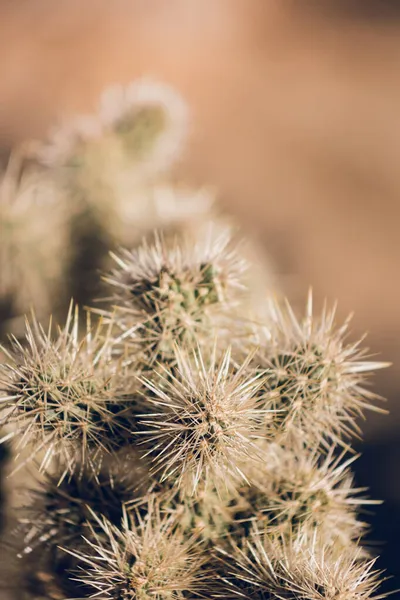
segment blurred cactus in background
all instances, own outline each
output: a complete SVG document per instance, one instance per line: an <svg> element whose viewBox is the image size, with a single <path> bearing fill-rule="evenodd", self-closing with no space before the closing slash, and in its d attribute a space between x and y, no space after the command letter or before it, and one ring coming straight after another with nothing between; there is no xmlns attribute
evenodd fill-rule
<svg viewBox="0 0 400 600"><path fill-rule="evenodd" d="M1 271L0 284L0 306L8 303L17 314L25 312L34 304L38 313L43 316L54 307L54 296L63 295L67 292L63 275L70 251L68 243L68 221L73 214L62 200L61 190L56 186L50 174L31 165L24 167L24 157L21 150L16 150L11 157L7 169L0 177L0 267Z"/></svg>
<svg viewBox="0 0 400 600"><path fill-rule="evenodd" d="M3 443L9 443L14 456L10 469L24 473L24 501L12 512L3 538L15 577L2 572L2 585L14 598L43 599L179 600L205 598L366 600L379 597L380 574L374 567L374 558L360 540L368 527L362 517L363 507L375 503L353 485L351 437L359 434L358 419L367 410L381 410L378 397L367 388L369 373L386 365L368 359L360 344L346 341L348 322L336 328L334 310L325 309L319 318L313 314L311 293L302 319L286 302L265 291L261 298L245 245L237 242L236 227L215 216L208 192L192 192L167 174L182 151L188 130L188 115L184 101L166 86L142 80L125 88L116 86L105 93L95 114L63 123L46 142L33 143L3 175L1 191L1 302L10 301L15 316L34 307L31 318L8 322L19 327L4 345L0 377L0 421ZM80 299L92 294L93 305L84 316L72 301L63 325L44 324L47 312L65 310L68 301L52 303L54 296L66 297L75 288ZM104 272L101 284L95 282L98 267ZM112 262L102 252L109 246Z"/></svg>

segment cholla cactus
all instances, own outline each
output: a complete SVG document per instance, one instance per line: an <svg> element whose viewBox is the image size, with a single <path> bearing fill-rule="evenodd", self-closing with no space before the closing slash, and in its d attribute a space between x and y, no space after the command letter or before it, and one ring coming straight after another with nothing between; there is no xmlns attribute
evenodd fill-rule
<svg viewBox="0 0 400 600"><path fill-rule="evenodd" d="M82 536L90 524L98 531L97 522L93 514L104 516L112 524L120 526L123 515L123 507L128 504L145 489L145 474L139 465L135 469L135 457L131 451L128 463L125 456L121 462L117 457L112 468L103 468L95 478L89 468L81 474L74 474L60 482L56 475L46 474L39 486L27 492L27 501L18 520L21 526L17 532L23 534L23 547L20 554L27 554L39 550L43 558L47 553L51 555L50 560L57 565L65 563L66 555L59 548L64 546L77 548L83 544Z"/></svg>
<svg viewBox="0 0 400 600"><path fill-rule="evenodd" d="M38 158L45 164L52 166L80 166L87 161L89 168L93 167L93 174L98 177L102 175L98 167L111 163L113 159L121 161L137 176L152 176L159 170L167 170L181 154L188 130L188 111L185 103L175 91L167 85L148 79L132 82L128 86L116 85L107 89L102 95L96 112L67 120L52 132L48 143L39 146L37 152ZM91 159L104 159L104 163L91 163Z"/></svg>
<svg viewBox="0 0 400 600"><path fill-rule="evenodd" d="M21 565L20 590L30 599L186 600L201 598L269 600L377 600L380 575L361 541L367 525L362 517L363 506L375 503L353 486L351 436L360 433L357 420L365 410L381 410L374 402L380 398L366 388L366 375L385 364L368 361L359 343L346 342L348 322L336 329L333 309L315 318L310 294L305 318L299 320L287 303L267 299L260 316L250 301L248 265L229 230L216 236L214 229L199 227L195 235L173 238L158 232L132 249L113 251L114 268L103 276L105 291L101 308L88 309L86 321L80 324L78 309L72 303L64 326L44 329L35 316L26 322L25 339L11 337L0 372L0 423L5 429L2 441L11 441L18 470L27 462L39 470L40 485L28 494L28 503L17 516L17 552ZM175 160L187 131L186 108L169 88L142 83L110 90L102 99L97 113L61 127L49 143L36 148L36 154L79 207L76 215L97 215L103 232L109 231L103 217L114 223L120 204L160 174Z"/></svg>
<svg viewBox="0 0 400 600"><path fill-rule="evenodd" d="M59 330L55 340L51 334L51 324L47 333L33 318L33 324L26 322L26 347L15 338L11 338L11 351L7 351L10 362L2 368L0 383L2 394L0 401L3 405L3 414L1 424L12 428L6 439L17 438L16 447L19 451L29 444L33 445L29 458L42 454L40 470L46 470L55 457L61 460L65 468L63 475L74 472L81 462L88 462L95 472L105 453L109 453L130 429L126 422L127 409L131 401L126 391L126 381L123 376L124 365L112 359L112 340L109 326L103 327L100 323L94 330L91 326L89 312L83 339L79 340L79 320L78 309L71 304L65 327Z"/></svg>
<svg viewBox="0 0 400 600"><path fill-rule="evenodd" d="M154 467L153 472L161 474L161 481L175 482L178 487L187 489L193 494L202 480L217 487L230 487L233 481L246 479L241 466L257 457L258 449L255 440L261 435L263 412L260 408L257 393L262 383L259 377L249 378L247 372L248 362L244 362L240 369L234 372L229 349L219 362L216 358L214 349L208 361L198 350L192 357L187 357L177 350L177 366L172 370L165 370L156 385L147 379L142 380L145 386L152 394L148 399L153 408L151 414L139 423L147 430L139 432L145 439L149 448L147 454L153 457Z"/></svg>
<svg viewBox="0 0 400 600"><path fill-rule="evenodd" d="M348 468L357 457L345 458L344 452L335 454L336 450L333 446L327 456L321 456L318 450L310 451L300 444L288 448L272 445L264 455L263 465L255 464L249 475L251 481L250 485L239 488L239 496L229 499L232 506L234 498L237 507L235 515L238 530L246 531L255 524L273 536L278 534L289 538L294 534L312 533L327 546L348 549L352 543L358 543L366 528L366 524L358 519L358 512L361 507L379 502L364 498L358 494L366 490L359 490L353 487L353 477Z"/></svg>
<svg viewBox="0 0 400 600"><path fill-rule="evenodd" d="M165 84L145 78L126 85L115 85L104 91L96 108L92 113L65 120L51 132L46 142L37 143L35 154L38 161L49 169L67 196L69 202L77 213L90 214L90 222L93 228L92 237L94 241L99 232L109 239L110 246L122 241L130 245L143 233L144 228L149 222L165 224L165 216L160 214L156 196L166 185L166 174L182 155L189 131L188 109L185 102L177 92ZM203 199L192 199L189 194L188 202L195 208Z"/></svg>
<svg viewBox="0 0 400 600"><path fill-rule="evenodd" d="M311 299L306 320L298 322L291 309L273 301L270 320L259 326L246 321L244 263L225 242L186 254L187 243L176 241L171 248L157 236L133 253L121 252L114 272L105 279L114 291L115 314L107 311L94 328L89 320L80 337L78 311L71 306L67 322L54 339L35 321L27 326L27 346L13 338L2 377L4 423L13 428L6 437L15 439L17 450L29 443L32 447L31 456L43 453L40 469L48 474L23 521L25 542L20 554L32 561L43 543L46 549L43 573L56 573L57 585L72 597L183 599L196 597L295 598L369 599L376 587L378 576L359 540L367 527L358 514L367 501L354 487L344 435L354 428L354 415L371 406L373 395L363 389L362 373L384 365L362 361L358 345L343 344L344 329L334 330L332 313L324 312L320 321L311 320ZM226 329L230 322L232 336L228 343ZM211 590L209 574L218 582Z"/></svg>
<svg viewBox="0 0 400 600"><path fill-rule="evenodd" d="M191 248L187 243L176 240L170 245L157 235L151 245L146 242L134 252L125 251L113 256L117 266L105 279L115 291L107 300L111 300L116 312L115 321L120 328L124 339L130 341L144 352L145 363L150 365L157 361L174 361L174 345L177 341L182 344L199 342L200 338L209 335L210 328L214 328L226 321L238 301L238 296L244 287L244 274L247 264L232 247L229 235L225 234L215 239L210 231L205 240Z"/></svg>
<svg viewBox="0 0 400 600"><path fill-rule="evenodd" d="M92 541L88 541L86 553L74 553L87 568L76 579L93 591L93 597L98 596L105 598L127 600L134 598L140 600L163 599L180 600L189 597L193 598L202 597L201 591L206 590L207 573L202 570L207 560L199 548L195 536L188 536L179 528L179 524L170 517L161 515L158 507L151 502L145 519L137 515L136 522L125 513L121 528L115 527L105 519L101 520L93 515L102 530L100 535L92 528Z"/></svg>
<svg viewBox="0 0 400 600"><path fill-rule="evenodd" d="M266 534L256 528L252 532L245 548L233 547L229 554L221 550L223 568L226 574L222 580L221 590L215 596L219 598L243 598L247 600L264 600L271 597L292 599L303 598L309 600L367 600L371 598L379 599L386 595L375 595L379 586L381 573L374 569L375 559L364 559L358 548L349 552L343 552L338 555L332 547L327 547L314 537L292 537L288 540Z"/></svg>
<svg viewBox="0 0 400 600"><path fill-rule="evenodd" d="M311 447L319 444L329 450L332 443L346 446L346 438L361 433L356 420L362 416L364 410L386 412L373 402L380 398L365 387L366 379L365 375L377 369L387 367L387 363L364 360L367 352L360 348L360 342L345 343L349 319L341 327L335 328L335 309L329 310L325 307L320 317L314 318L312 310L312 296L310 292L305 317L299 321L288 303L283 307L274 301L270 303L270 323L268 327L259 329L256 333L259 348L255 361L258 370L266 376L266 384L264 390L266 407L275 409L274 413L269 413L268 428L275 426L279 437L290 435L301 439Z"/></svg>

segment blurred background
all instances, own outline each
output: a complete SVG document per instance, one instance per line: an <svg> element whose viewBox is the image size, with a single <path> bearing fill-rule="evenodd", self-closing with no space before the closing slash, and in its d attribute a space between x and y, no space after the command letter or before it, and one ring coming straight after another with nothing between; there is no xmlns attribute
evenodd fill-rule
<svg viewBox="0 0 400 600"><path fill-rule="evenodd" d="M386 501L370 518L373 529L372 539L382 543L380 566L399 579L387 588L400 587L400 483L398 472L400 453L400 316L399 312L400 214L400 3L396 0L174 0L88 0L84 3L77 0L0 0L0 159L5 163L14 145L27 138L41 138L58 119L93 109L102 88L114 83L125 83L145 74L174 85L188 101L192 115L189 148L179 169L180 180L215 186L224 208L236 216L274 265L279 285L295 303L303 301L310 284L318 300L338 301L339 319L354 311L353 336L368 332L367 343L372 353L394 364L374 379L374 390L388 399L389 416L372 415L364 424L363 456L356 466L359 484L369 486L372 496Z"/></svg>

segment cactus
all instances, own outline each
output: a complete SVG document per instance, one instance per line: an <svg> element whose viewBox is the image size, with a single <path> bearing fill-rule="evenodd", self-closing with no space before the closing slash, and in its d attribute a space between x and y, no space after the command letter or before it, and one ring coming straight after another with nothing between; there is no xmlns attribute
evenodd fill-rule
<svg viewBox="0 0 400 600"><path fill-rule="evenodd" d="M26 345L22 345L16 338L11 338L11 350L6 350L9 360L1 371L0 387L3 391L0 401L3 406L1 424L13 427L8 437L18 438L17 448L21 450L32 442L34 446L29 460L42 453L41 470L46 470L55 457L61 459L65 469L62 476L73 473L81 461L88 463L95 472L105 453L118 446L129 427L125 421L132 400L127 392L124 376L125 365L112 359L112 344L109 327L104 328L100 322L96 328L92 329L88 312L85 335L79 340L79 310L71 304L65 327L60 329L54 340L51 335L51 328L46 332L35 319L26 325Z"/></svg>
<svg viewBox="0 0 400 600"><path fill-rule="evenodd" d="M346 336L348 332L349 320L339 327L335 327L335 309L328 310L326 306L319 318L313 317L312 296L310 292L308 299L305 318L299 319L295 316L289 304L280 306L273 302L270 306L271 327L256 334L258 345L256 360L258 370L265 374L266 382L263 392L266 406L275 408L277 435L300 437L310 446L320 445L328 450L332 444L346 445L346 439L361 432L356 421L367 410L385 412L376 402L381 398L366 387L366 374L389 365L384 363L364 360L367 351L360 348L360 341L347 343Z"/></svg>
<svg viewBox="0 0 400 600"><path fill-rule="evenodd" d="M35 315L25 323L25 340L12 335L3 348L4 362L0 367L0 423L5 429L1 442L10 441L18 470L27 464L37 472L38 482L16 514L15 554L20 565L19 597L38 598L101 598L113 600L187 600L196 598L243 599L364 600L383 597L377 591L381 577L361 539L368 526L361 517L364 505L375 504L353 485L351 437L360 433L357 418L367 410L381 411L379 397L366 388L368 374L386 364L368 360L359 343L346 341L348 323L335 327L335 310L324 309L320 317L313 315L311 293L304 318L298 317L287 301L266 297L261 316L252 305L247 273L249 267L228 227L221 235L200 227L196 235L171 237L157 230L137 247L112 251L114 267L104 271L102 305L87 309L85 320L72 302L64 325L43 327ZM153 95L155 88L132 85L125 89L117 87L104 96L97 113L61 128L49 143L36 147L36 157L52 169L62 171L64 184L78 196L105 199L117 173L132 168L132 178L150 179L166 169L182 141L185 111L169 97L169 111Z"/></svg>

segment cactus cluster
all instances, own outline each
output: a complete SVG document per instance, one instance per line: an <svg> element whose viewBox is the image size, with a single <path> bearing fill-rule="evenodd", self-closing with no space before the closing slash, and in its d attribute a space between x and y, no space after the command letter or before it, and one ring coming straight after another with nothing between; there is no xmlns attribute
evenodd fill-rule
<svg viewBox="0 0 400 600"><path fill-rule="evenodd" d="M72 301L64 324L43 326L35 315L26 319L24 336L12 336L2 349L4 360L0 368L0 410L1 442L9 442L15 456L15 470L29 469L37 474L24 506L16 511L17 524L6 553L14 555L18 571L15 596L22 599L186 600L201 598L260 600L366 600L379 597L380 572L362 538L368 527L362 516L363 506L375 503L353 485L351 437L359 433L358 419L367 410L381 411L379 399L368 387L369 373L386 365L370 360L358 343L347 340L348 321L336 327L334 308L315 316L310 293L303 318L298 317L287 301L266 296L260 315L250 301L249 265L227 226L222 233L211 227L189 236L171 236L158 231L133 248L112 251L113 266L103 273L102 297L93 299L93 307L81 311ZM59 170L68 189L81 199L89 191L101 204L118 178L118 188L150 174L149 147L153 149L152 173L163 171L173 158L182 138L182 106L167 94L170 110L163 112L146 87L114 88L104 97L96 117L81 119L58 131L50 142L35 149L36 156L51 169ZM127 158L134 164L131 176Z"/></svg>
<svg viewBox="0 0 400 600"><path fill-rule="evenodd" d="M19 525L26 542L19 555L57 578L58 592L66 598L97 597L114 599L247 598L342 598L348 600L368 598L377 586L373 560L359 542L367 526L359 517L359 508L371 502L352 486L348 439L363 408L378 409L363 382L366 373L384 365L365 360L357 345L345 342L346 327L335 328L333 314L325 310L320 318L313 317L310 297L304 319L297 319L290 307L270 300L269 318L260 323L246 315L244 262L224 239L187 253L185 241L170 244L157 235L134 253L124 252L116 258L116 268L107 276L113 307L89 311L85 327L79 327L78 310L71 307L65 327L45 330L34 320L26 325L26 345L12 338L0 380L3 424L17 449L29 446L28 461L37 461L45 475Z"/></svg>

